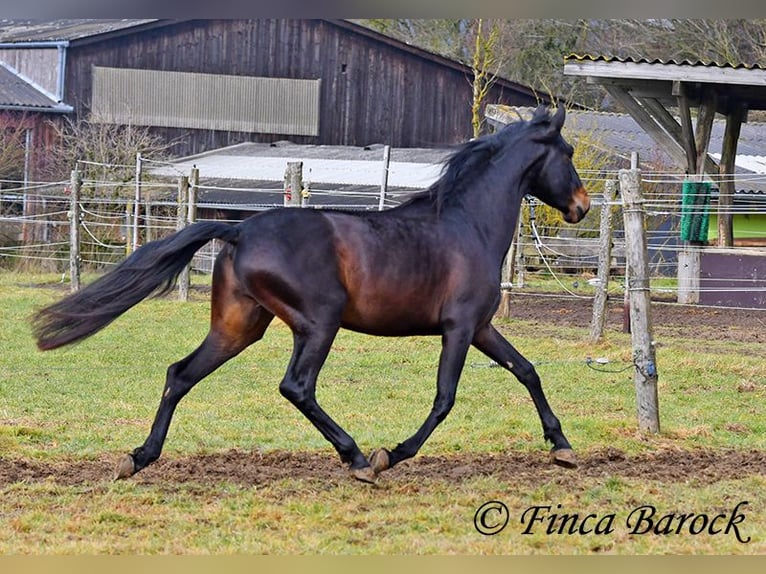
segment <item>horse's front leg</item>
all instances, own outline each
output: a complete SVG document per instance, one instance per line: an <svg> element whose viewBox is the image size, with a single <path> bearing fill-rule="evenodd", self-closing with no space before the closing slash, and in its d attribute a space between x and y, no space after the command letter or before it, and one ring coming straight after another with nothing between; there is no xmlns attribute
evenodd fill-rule
<svg viewBox="0 0 766 574"><path fill-rule="evenodd" d="M544 433L544 438L552 443L551 457L554 463L567 468L575 468L577 464L576 458L569 443L562 430L559 420L554 414L546 398L542 388L540 379L532 364L526 359L490 324L476 333L473 343L475 347L501 366L512 373L528 390L539 414Z"/></svg>
<svg viewBox="0 0 766 574"><path fill-rule="evenodd" d="M437 391L432 408L425 421L416 433L392 450L380 449L373 452L370 458L371 465L376 474L392 467L403 460L413 457L419 450L438 425L444 420L454 405L458 383L465 361L468 349L471 343L472 332L465 329L455 329L443 334L437 382Z"/></svg>

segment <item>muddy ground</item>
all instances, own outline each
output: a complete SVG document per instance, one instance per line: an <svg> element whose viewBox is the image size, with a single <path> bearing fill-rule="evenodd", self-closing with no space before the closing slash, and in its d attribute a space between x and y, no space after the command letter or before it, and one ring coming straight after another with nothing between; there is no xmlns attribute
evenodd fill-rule
<svg viewBox="0 0 766 574"><path fill-rule="evenodd" d="M227 452L179 458L165 457L130 479L142 484L165 485L190 483L213 486L225 482L243 486L265 486L286 479L300 478L329 485L351 480L336 456L330 453L280 452L259 453L232 450ZM629 457L619 450L609 448L580 457L580 467L575 471L578 479L617 476L636 479L649 476L661 482L685 482L698 480L707 484L723 480L766 474L766 452L748 451L665 450L644 455ZM493 477L501 481L519 484L559 483L566 484L572 480L572 471L552 466L543 452L532 454L465 454L445 456L419 456L385 472L380 479L382 483L399 480L424 482L435 480L458 482L480 477ZM112 457L103 456L100 460L47 462L23 460L4 460L0 466L0 484L47 482L71 486L99 484L112 478L114 461Z"/></svg>
<svg viewBox="0 0 766 574"><path fill-rule="evenodd" d="M150 484L178 484L189 483L213 485L225 482L246 486L265 485L289 478L302 478L332 483L349 480L346 470L332 452L248 452L232 450L227 452L179 458L165 457L129 480ZM756 475L766 475L766 451L691 451L670 449L631 457L613 448L580 455L578 477L621 476L627 478L651 477L666 482L683 482L698 479L707 483ZM530 454L459 454L447 456L419 456L385 473L385 480L449 480L456 481L485 476L516 483L557 482L571 480L569 471L552 466L544 452ZM766 312L688 307L657 303L652 312L657 335L696 337L702 340L735 341L746 343L766 343ZM0 459L0 486L20 482L52 482L65 485L88 485L112 479L114 456L105 456L97 460L45 461ZM585 327L591 323L592 306L582 300L517 294L511 306L512 317L545 325ZM609 305L608 330L621 330L623 322L622 300L614 300Z"/></svg>

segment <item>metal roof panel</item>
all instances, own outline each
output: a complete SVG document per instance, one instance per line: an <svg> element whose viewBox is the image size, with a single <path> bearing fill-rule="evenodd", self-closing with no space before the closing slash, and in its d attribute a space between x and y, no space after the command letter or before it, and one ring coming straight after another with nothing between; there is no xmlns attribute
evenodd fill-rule
<svg viewBox="0 0 766 574"><path fill-rule="evenodd" d="M70 19L48 20L22 20L0 19L0 42L12 43L72 41L126 29L157 21L153 19Z"/></svg>

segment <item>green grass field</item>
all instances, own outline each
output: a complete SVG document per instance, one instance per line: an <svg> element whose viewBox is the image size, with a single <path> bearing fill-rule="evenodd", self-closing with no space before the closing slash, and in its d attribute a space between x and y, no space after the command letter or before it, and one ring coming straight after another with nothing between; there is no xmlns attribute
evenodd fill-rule
<svg viewBox="0 0 766 574"><path fill-rule="evenodd" d="M45 480L0 481L0 553L90 554L95 553L233 554L238 553L506 554L661 553L757 554L766 551L766 468L709 479L699 471L686 480L603 473L599 475L553 468L517 479L480 471L440 476L393 470L373 487L335 476L300 476L251 485L232 480L143 481L138 478L114 483L108 474L89 483L63 484L53 476ZM71 348L45 353L36 350L27 320L34 309L67 293L52 276L28 276L0 273L0 461L71 466L116 457L142 443L148 432L168 365L192 351L207 332L208 295L197 293L189 304L167 299L145 301L97 335ZM659 453L766 451L766 418L763 411L766 377L763 345L689 338L662 338L658 355L662 433L652 437L637 432L632 371L600 373L586 367L585 357L609 357L611 370L630 364L630 337L613 332L599 345L588 343L588 324L578 329L502 320L497 325L537 367L549 399L575 449L584 460L610 448L645 462ZM314 453L336 461L336 455L316 430L280 395L277 388L291 352L291 334L282 324L275 323L262 341L200 383L179 406L162 457L169 460L228 451ZM432 404L439 342L436 338L383 339L341 332L319 380L318 401L367 451L380 446L392 447L418 429ZM538 418L525 389L502 369L489 368L486 357L470 352L454 410L421 450L421 457L445 456L458 467L468 459L513 454L547 457ZM733 531L668 534L632 534L625 521L633 509L649 504L662 513L728 514L741 501L748 501L739 532L750 541L740 543ZM605 533L549 533L543 520L525 535L524 512L536 506L550 506L548 513L614 516L614 529ZM494 537L479 534L473 524L478 507L490 500L503 501L510 513L507 527ZM417 469L417 456L408 466Z"/></svg>

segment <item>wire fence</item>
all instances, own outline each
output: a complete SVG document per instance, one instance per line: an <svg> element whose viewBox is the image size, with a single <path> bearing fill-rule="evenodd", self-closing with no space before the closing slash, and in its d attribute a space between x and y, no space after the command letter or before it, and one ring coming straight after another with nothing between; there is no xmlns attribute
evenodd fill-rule
<svg viewBox="0 0 766 574"><path fill-rule="evenodd" d="M82 179L82 192L76 208L79 225L79 264L86 270L101 271L125 258L137 245L166 236L192 221L215 219L236 222L249 214L283 205L284 187L228 187L197 173L196 178L178 172L178 180L150 178L128 181ZM586 186L591 190L592 214L575 227L542 225L535 213L541 209L539 201L527 197L522 206L521 224L514 241L515 261L508 260L502 284L505 288L524 289L524 273L539 272L552 279L559 288L552 295L589 299L593 295L574 292L573 283L593 284L601 256L598 212L604 208L613 210L615 223L609 266L610 295L620 295L626 283L624 235L622 231L622 200L605 201L601 192L608 181L615 181L617 172L580 172ZM32 270L68 274L71 259L72 181L34 182L0 181L0 268ZM645 200L647 247L653 289L671 298L678 293L679 256L689 247L679 236L683 216L718 216L717 207L704 202L684 209L680 191L684 174L642 172L642 186L646 187ZM310 189L311 199L306 208L367 210L393 207L405 200L412 191L387 192L383 197L378 190L349 191L323 186ZM728 294L736 307L737 293L747 294L755 303L746 308L760 309L766 307L766 281L758 270L738 276L709 273L699 288L700 294L715 294L722 301ZM766 194L743 194L744 201L728 206L725 212L736 218L752 221L747 231L750 244L762 246L750 250L766 262ZM198 273L210 273L218 248L213 241L196 255L191 268ZM735 178L739 188L764 184L766 176L722 175L720 179ZM180 184L186 178L189 187L179 196ZM167 164L142 157L147 164ZM204 199L213 193L215 201Z"/></svg>

